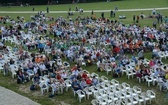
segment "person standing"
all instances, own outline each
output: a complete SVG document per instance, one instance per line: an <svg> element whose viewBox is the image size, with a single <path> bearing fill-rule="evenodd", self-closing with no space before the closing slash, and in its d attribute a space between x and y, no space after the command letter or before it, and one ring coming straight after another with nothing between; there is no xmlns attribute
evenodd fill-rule
<svg viewBox="0 0 168 105"><path fill-rule="evenodd" d="M113 15L113 10L111 10L110 12L110 16L112 19Z"/></svg>
<svg viewBox="0 0 168 105"><path fill-rule="evenodd" d="M113 18L114 16L114 19L116 14L114 10L113 12Z"/></svg>
<svg viewBox="0 0 168 105"><path fill-rule="evenodd" d="M46 11L47 9L47 13L49 13L49 7L47 7Z"/></svg>
<svg viewBox="0 0 168 105"><path fill-rule="evenodd" d="M156 15L156 10L155 7L152 11L152 15Z"/></svg>
<svg viewBox="0 0 168 105"><path fill-rule="evenodd" d="M156 26L157 22L155 20L153 23L153 26L156 30Z"/></svg>
<svg viewBox="0 0 168 105"><path fill-rule="evenodd" d="M139 23L139 16L137 15L136 23Z"/></svg>
<svg viewBox="0 0 168 105"><path fill-rule="evenodd" d="M71 11L71 7L69 7L69 13Z"/></svg>
<svg viewBox="0 0 168 105"><path fill-rule="evenodd" d="M136 17L137 16L133 15L133 21L135 25L135 21Z"/></svg>
<svg viewBox="0 0 168 105"><path fill-rule="evenodd" d="M94 13L94 11L92 9L91 15L95 14Z"/></svg>
<svg viewBox="0 0 168 105"><path fill-rule="evenodd" d="M118 7L119 6L115 5L115 11L118 11Z"/></svg>
<svg viewBox="0 0 168 105"><path fill-rule="evenodd" d="M161 13L160 15L160 19L161 23L163 22L163 18Z"/></svg>
<svg viewBox="0 0 168 105"><path fill-rule="evenodd" d="M101 15L102 19L104 19L104 12L102 12Z"/></svg>
<svg viewBox="0 0 168 105"><path fill-rule="evenodd" d="M36 9L33 7L32 10L33 11Z"/></svg>

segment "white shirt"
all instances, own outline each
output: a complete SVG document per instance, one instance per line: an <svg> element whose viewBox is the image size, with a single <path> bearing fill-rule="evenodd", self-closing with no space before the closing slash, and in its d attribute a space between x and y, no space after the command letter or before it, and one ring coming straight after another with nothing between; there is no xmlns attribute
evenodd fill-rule
<svg viewBox="0 0 168 105"><path fill-rule="evenodd" d="M62 73L61 76L63 78L67 78L67 74L66 73Z"/></svg>
<svg viewBox="0 0 168 105"><path fill-rule="evenodd" d="M41 69L42 71L46 69L46 66L43 64L42 64L38 67L40 67L40 71Z"/></svg>

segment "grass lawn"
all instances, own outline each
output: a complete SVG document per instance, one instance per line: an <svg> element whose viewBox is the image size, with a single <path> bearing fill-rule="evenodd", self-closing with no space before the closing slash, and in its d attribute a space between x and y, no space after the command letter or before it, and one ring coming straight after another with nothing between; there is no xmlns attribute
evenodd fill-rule
<svg viewBox="0 0 168 105"><path fill-rule="evenodd" d="M111 10L111 9L113 10L116 4L119 8L120 9L124 9L141 8L152 8L167 7L168 5L168 1L166 0L122 0L120 1L106 2L90 3L86 3L72 4L68 4L52 5L48 5L49 9L49 10L53 11L68 10L70 6L72 10L76 10L75 9L76 6L80 8L83 8L85 10ZM36 11L46 11L46 9L47 5L40 5L42 6L38 6L22 7L18 6L12 7L0 7L0 10L3 11L31 11L33 7L34 7ZM103 0L105 1L107 0Z"/></svg>
<svg viewBox="0 0 168 105"><path fill-rule="evenodd" d="M9 89L14 91L35 101L43 105L64 105L64 103L72 105L91 105L92 96L89 101L88 99L87 101L82 100L82 104L78 102L77 97L74 97L72 91L68 90L70 91L58 95L53 98L48 98L49 94L50 93L45 93L47 94L43 95L40 94L40 90L34 91L33 92L29 90L29 86L32 84L31 82L23 84L16 84L16 79L12 79L11 76L5 76L4 77L2 73L0 73L0 86L2 86ZM74 4L54 5L49 5L49 7L51 11L64 10L66 11L70 7L74 10L76 6L77 6L84 9L85 10L107 10L114 9L115 5L118 5L119 9L123 9L144 8L151 8L164 7L168 6L168 0L121 0L123 1L108 2L94 3ZM155 103L153 100L152 105L167 105L168 105L168 103L166 104L164 102L164 98L166 94L166 92L162 92L155 86L147 87L147 86L146 82L141 83L139 84L136 79L136 78L128 80L126 76L125 75L120 78L116 78L120 83L125 82L129 83L132 86L136 85L140 87L141 87L142 91L145 91L149 89L153 90L156 94L156 99ZM139 11L137 12L117 12L116 14L116 18L110 18L110 13L105 13L105 17L112 19L110 20L114 20L116 19L126 24L131 24L132 22L132 16L134 15L138 15L142 12L146 15L150 14L152 12L150 11ZM37 11L45 11L46 9L46 4L41 6L19 7L0 7L0 11L31 11L33 7L35 7L36 12ZM8 15L15 19L16 19L17 16L24 16L26 20L26 21L30 21L30 16L35 14L0 14L0 16L3 16ZM95 72L99 74L101 77L101 75L105 75L106 76L106 72L97 72L97 68L95 64L91 66L83 67L85 69L91 72ZM144 20L140 20L139 26L149 25L147 26L152 26L152 22L157 19L142 19ZM67 17L67 14L50 14L50 13L46 15L48 16L52 16L55 18L59 16ZM162 10L158 11L161 12L164 16L168 15L168 11L166 10ZM127 19L119 20L118 17L120 15L124 15L128 18ZM151 53L145 53L145 58L146 56L149 60L151 57ZM91 13L84 13L81 15L82 17L87 16L91 16ZM75 18L80 14L76 13L71 18ZM102 16L100 14L102 13L95 13L97 17L98 17ZM107 76L110 81L112 79L112 75L108 75L110 76ZM168 62L167 58L166 61L164 58L163 63L168 63ZM0 23L0 25L5 25L1 23ZM73 66L73 64L70 65Z"/></svg>
<svg viewBox="0 0 168 105"><path fill-rule="evenodd" d="M132 24L133 22L133 15L138 15L142 14L140 13L143 12L143 14L147 16L152 13L150 12L152 11L140 11L136 12L118 12L116 13L116 17L114 18L110 18L110 12L107 12L105 13L105 17L110 19L111 20L117 20L125 24ZM0 13L0 16L6 16L8 15L12 17L10 18L16 19L18 15L19 16L21 17L21 16L25 17L26 22L27 21L31 21L30 16L32 15L36 15L33 13L29 14L23 13L25 14L15 14L11 13L11 14L4 13ZM155 18L148 18L144 19L140 19L139 23L137 24L140 25L142 27L144 26L148 26L152 27L152 25L153 21L157 21L156 20ZM61 16L67 19L68 20L69 18L67 18L67 14L63 13L55 14L49 13L45 15L49 16L53 16L52 17L56 18L60 16ZM156 11L162 13L164 17L165 16L168 16L168 11L166 10L158 10L160 11ZM91 13L82 13L80 16L82 17L91 16ZM79 13L74 13L74 15L72 16L70 16L70 18L75 19L76 18L79 16ZM99 12L95 12L97 13L93 13L95 14L97 18L101 17L101 13ZM124 19L121 19L117 18L121 15L124 15L128 18ZM159 24L156 26L159 27ZM49 23L51 23L50 21Z"/></svg>

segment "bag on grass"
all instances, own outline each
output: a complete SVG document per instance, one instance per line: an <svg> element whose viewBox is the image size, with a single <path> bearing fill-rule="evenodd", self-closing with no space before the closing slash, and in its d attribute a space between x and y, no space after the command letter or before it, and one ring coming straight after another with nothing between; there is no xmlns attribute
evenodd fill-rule
<svg viewBox="0 0 168 105"><path fill-rule="evenodd" d="M19 83L20 85L21 81L18 77L17 82L18 85Z"/></svg>
<svg viewBox="0 0 168 105"><path fill-rule="evenodd" d="M99 67L97 71L100 72L104 71L102 67Z"/></svg>
<svg viewBox="0 0 168 105"><path fill-rule="evenodd" d="M113 73L113 78L117 78L118 77L117 73Z"/></svg>
<svg viewBox="0 0 168 105"><path fill-rule="evenodd" d="M36 90L36 89L35 85L31 85L30 88L30 90Z"/></svg>

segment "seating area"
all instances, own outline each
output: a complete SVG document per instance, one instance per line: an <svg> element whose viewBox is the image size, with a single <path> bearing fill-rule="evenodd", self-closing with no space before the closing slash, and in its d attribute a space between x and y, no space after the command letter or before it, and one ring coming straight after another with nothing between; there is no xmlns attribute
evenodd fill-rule
<svg viewBox="0 0 168 105"><path fill-rule="evenodd" d="M52 21L49 16L47 18L43 12L38 12L32 21L35 20L36 25L31 25L27 23L18 22L10 19L10 17L6 17L13 26L12 33L1 26L3 36L2 39L4 45L2 48L0 68L4 75L5 76L11 74L12 79L17 79L17 83L24 83L32 80L34 86L39 87L42 95L50 92L53 96L57 94L63 94L71 89L76 97L81 103L83 99L88 100L92 97L93 98L91 102L94 105L125 105L148 104L152 105L156 97L155 92L151 90L144 91L136 85L132 87L126 82L119 83L118 78L126 76L128 80L135 79L140 83L145 82L150 90L151 84L152 85L160 88L158 90L168 91L168 65L163 63L162 60L167 58L168 54L167 47L166 48L160 45L166 45L165 41L158 43L154 40L160 40L159 35L166 35L164 32L156 33L157 29L152 29L148 27L143 27L143 31L139 29L136 25L129 26L113 23L117 27L113 30L107 28L105 32L98 27L112 26L105 20L98 20L95 22L89 18L87 21L91 21L86 24L80 23L76 26L74 25L76 21L70 21L66 22L64 18L60 17L56 19L58 23L49 25L44 22ZM150 59L145 58L144 54L148 52L152 52L152 58ZM98 67L90 72L85 68L91 67L96 65ZM148 33L157 36L155 39L146 36ZM105 72L106 75L100 76L95 72ZM108 76L113 76L113 80L109 80ZM81 26L84 26L88 31L82 29ZM127 37L127 34L132 35L135 37ZM18 20L25 20L23 18L18 17ZM91 33L92 29L95 29L95 32ZM126 56L132 53L131 57ZM44 25L40 25L42 20ZM63 26L68 24L68 28ZM120 35L124 33L124 38ZM52 37L47 34L51 33ZM137 36L141 34L145 36ZM19 26L22 29L18 29ZM5 45L7 43L10 45Z"/></svg>

